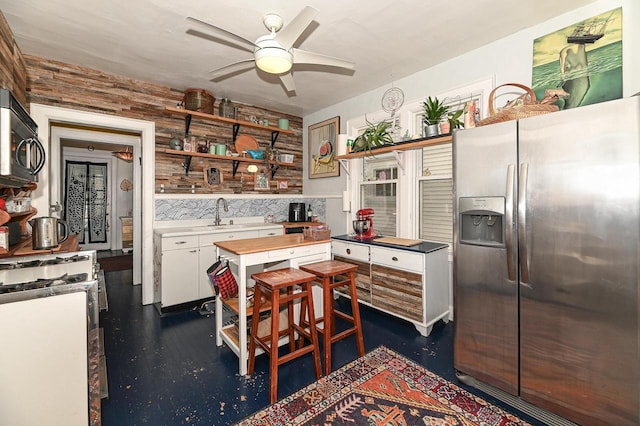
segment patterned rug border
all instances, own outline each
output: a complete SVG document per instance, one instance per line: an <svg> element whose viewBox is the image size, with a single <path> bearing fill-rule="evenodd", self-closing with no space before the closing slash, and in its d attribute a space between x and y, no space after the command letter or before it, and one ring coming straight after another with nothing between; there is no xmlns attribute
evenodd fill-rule
<svg viewBox="0 0 640 426"><path fill-rule="evenodd" d="M408 358L384 346L380 346L370 352L300 390L236 423L239 426L256 426L261 425L280 426L303 425L317 415L338 402L375 376L388 371L400 377L411 387L425 394L453 412L464 417L468 425L530 425L516 416L492 404L432 372ZM454 396L465 401L465 406L461 407L453 402ZM470 407L480 414L480 418L472 412Z"/></svg>

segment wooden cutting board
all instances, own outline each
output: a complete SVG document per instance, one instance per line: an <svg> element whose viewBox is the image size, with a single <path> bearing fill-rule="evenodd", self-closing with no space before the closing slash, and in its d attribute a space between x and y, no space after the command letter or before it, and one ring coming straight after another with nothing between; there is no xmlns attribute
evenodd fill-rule
<svg viewBox="0 0 640 426"><path fill-rule="evenodd" d="M254 150L260 149L258 143L254 137L247 135L239 135L236 139L234 144L236 152L240 155L243 151Z"/></svg>
<svg viewBox="0 0 640 426"><path fill-rule="evenodd" d="M420 240L406 239L402 238L390 237L383 237L375 239L375 242L405 246L411 246L420 244L423 242Z"/></svg>

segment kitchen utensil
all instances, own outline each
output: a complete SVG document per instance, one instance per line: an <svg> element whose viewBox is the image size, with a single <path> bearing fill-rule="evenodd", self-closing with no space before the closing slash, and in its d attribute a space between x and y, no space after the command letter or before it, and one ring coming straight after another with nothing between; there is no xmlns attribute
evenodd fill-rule
<svg viewBox="0 0 640 426"><path fill-rule="evenodd" d="M362 235L369 230L369 222L366 220L353 220L352 222L353 228L357 235Z"/></svg>
<svg viewBox="0 0 640 426"><path fill-rule="evenodd" d="M238 135L235 141L235 149L237 153L242 153L243 151L254 150L260 149L258 143L254 137L247 135Z"/></svg>
<svg viewBox="0 0 640 426"><path fill-rule="evenodd" d="M215 151L216 155L222 155L222 156L226 155L226 145L220 144L215 146Z"/></svg>
<svg viewBox="0 0 640 426"><path fill-rule="evenodd" d="M247 152L252 159L263 159L264 157L265 151L261 150L247 150Z"/></svg>
<svg viewBox="0 0 640 426"><path fill-rule="evenodd" d="M65 221L59 219L54 217L39 217L30 220L29 223L32 228L32 246L33 250L50 249L57 247L68 238L68 227Z"/></svg>
<svg viewBox="0 0 640 426"><path fill-rule="evenodd" d="M290 203L289 208L289 222L303 222L307 219L305 219L306 208L305 203Z"/></svg>
<svg viewBox="0 0 640 426"><path fill-rule="evenodd" d="M280 154L279 157L279 161L285 163L293 163L294 159L294 155L292 154Z"/></svg>
<svg viewBox="0 0 640 426"><path fill-rule="evenodd" d="M373 229L372 217L374 216L374 210L370 208L364 208L366 209L361 209L356 212L357 219L352 222L356 234L355 238L364 239L369 239L374 238L378 236ZM366 221L366 225L362 223Z"/></svg>
<svg viewBox="0 0 640 426"><path fill-rule="evenodd" d="M278 122L278 127L281 129L288 130L289 128L289 120L287 119L279 119Z"/></svg>

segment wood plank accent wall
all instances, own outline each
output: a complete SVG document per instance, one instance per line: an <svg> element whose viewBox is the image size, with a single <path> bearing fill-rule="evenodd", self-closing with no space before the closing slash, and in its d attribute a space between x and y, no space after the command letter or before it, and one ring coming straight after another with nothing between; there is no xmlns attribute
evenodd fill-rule
<svg viewBox="0 0 640 426"><path fill-rule="evenodd" d="M175 106L182 101L183 91L152 83L105 73L98 70L24 54L28 79L27 86L27 97L29 102L145 120L156 122L156 148L168 148L170 139L174 136L184 136L185 125L183 117L165 111L165 106ZM191 164L192 170L187 177L183 168L184 157L156 152L155 192L159 194L162 183L165 193L191 193L191 186L195 185L195 193L266 193L277 192L274 181L271 191L254 191L253 175L246 172L246 164L238 169L236 176L232 179L232 162L194 157ZM275 124L280 117L289 119L290 129L294 131L293 135L279 135L276 147L281 152L294 154L294 167L280 167L274 180L286 180L289 188L278 192L289 194L302 193L302 118L250 105L236 103L239 119L247 120L252 115ZM210 122L194 117L191 123L190 134L229 145L232 141L232 126L221 123ZM212 188L205 184L204 170L211 167L222 169L224 183ZM261 150L270 146L270 133L259 129L241 129L239 133L253 135L258 140ZM216 99L214 107L216 112L221 99ZM268 172L268 166L263 167L258 167Z"/></svg>
<svg viewBox="0 0 640 426"><path fill-rule="evenodd" d="M0 10L0 87L9 89L20 103L26 108L28 108L26 96L27 76L25 60L21 52L14 39L13 34L2 12Z"/></svg>

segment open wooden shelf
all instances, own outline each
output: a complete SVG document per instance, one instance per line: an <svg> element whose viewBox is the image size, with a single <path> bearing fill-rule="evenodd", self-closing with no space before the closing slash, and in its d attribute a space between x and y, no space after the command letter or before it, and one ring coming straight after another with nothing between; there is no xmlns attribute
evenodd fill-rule
<svg viewBox="0 0 640 426"><path fill-rule="evenodd" d="M166 110L172 113L185 116L199 117L200 118L213 121L252 128L276 132L293 135L295 132L289 129L284 129L274 126L266 126L248 121L228 118L213 114L203 113L182 108L170 107L166 107Z"/></svg>
<svg viewBox="0 0 640 426"><path fill-rule="evenodd" d="M348 154L336 156L335 159L340 160L345 160L387 153L395 151L402 151L422 148L426 146L437 145L452 142L452 137L451 133L446 135L412 140L382 147L371 150L357 152L353 152Z"/></svg>

